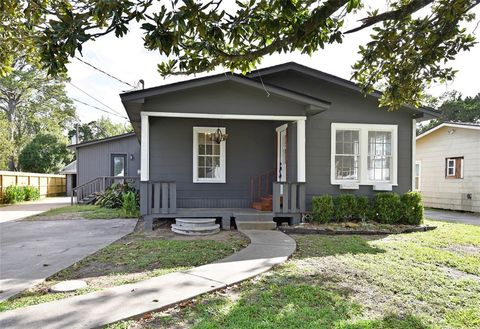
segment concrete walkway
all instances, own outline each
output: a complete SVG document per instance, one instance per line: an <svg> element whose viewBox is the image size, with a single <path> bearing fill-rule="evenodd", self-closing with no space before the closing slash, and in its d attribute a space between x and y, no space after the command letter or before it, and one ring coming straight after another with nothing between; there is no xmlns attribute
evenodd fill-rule
<svg viewBox="0 0 480 329"><path fill-rule="evenodd" d="M471 213L467 213L452 211L444 210L430 209L426 209L425 212L425 217L429 219L458 223L465 224L476 225L480 225L480 214Z"/></svg>
<svg viewBox="0 0 480 329"><path fill-rule="evenodd" d="M36 201L28 202L2 207L0 207L0 223L10 221L18 220L38 214L54 208L62 207L70 205L71 199L70 197L50 197L42 199Z"/></svg>
<svg viewBox="0 0 480 329"><path fill-rule="evenodd" d="M113 219L111 220L67 220L45 221L16 221L0 223L0 301L15 295L74 263L104 247L134 230L137 219Z"/></svg>
<svg viewBox="0 0 480 329"><path fill-rule="evenodd" d="M208 292L225 287L231 284L248 279L270 269L274 266L283 262L293 253L296 247L295 241L286 235L278 231L265 231L249 230L244 232L251 240L251 244L244 249L216 263L201 266L185 272L177 272L136 283L107 289L97 293L93 293L11 311L0 313L0 328L40 328L44 329L55 328L91 328L101 326L124 319L155 311Z"/></svg>

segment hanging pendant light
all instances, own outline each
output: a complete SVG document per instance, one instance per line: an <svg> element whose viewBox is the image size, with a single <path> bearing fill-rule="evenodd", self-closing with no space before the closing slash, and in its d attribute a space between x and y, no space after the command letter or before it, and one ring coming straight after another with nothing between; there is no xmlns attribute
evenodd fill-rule
<svg viewBox="0 0 480 329"><path fill-rule="evenodd" d="M220 128L219 127L213 135L212 138L217 144L219 144L223 141L226 141L228 138L228 134L222 132Z"/></svg>

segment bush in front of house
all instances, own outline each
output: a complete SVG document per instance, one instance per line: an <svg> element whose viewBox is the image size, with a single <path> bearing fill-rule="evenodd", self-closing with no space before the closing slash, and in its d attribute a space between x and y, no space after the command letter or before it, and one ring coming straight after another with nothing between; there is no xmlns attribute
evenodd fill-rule
<svg viewBox="0 0 480 329"><path fill-rule="evenodd" d="M399 195L395 193L389 193L377 193L374 198L374 204L377 221L381 223L388 224L399 224L403 216L403 206Z"/></svg>
<svg viewBox="0 0 480 329"><path fill-rule="evenodd" d="M3 203L12 204L26 200L25 199L25 191L23 187L14 185L12 185L7 187L4 191Z"/></svg>
<svg viewBox="0 0 480 329"><path fill-rule="evenodd" d="M354 219L356 217L357 209L357 198L352 194L341 194L334 199L334 209L335 217L337 221L346 221Z"/></svg>
<svg viewBox="0 0 480 329"><path fill-rule="evenodd" d="M420 192L407 192L401 196L401 200L403 208L403 223L411 225L419 225L423 223L424 215L424 210L422 198Z"/></svg>
<svg viewBox="0 0 480 329"><path fill-rule="evenodd" d="M356 199L356 208L355 217L363 222L365 222L374 218L375 213L372 205L370 199L366 196L357 196Z"/></svg>
<svg viewBox="0 0 480 329"><path fill-rule="evenodd" d="M131 191L129 191L123 194L122 210L127 217L135 217L139 215L139 205L136 198L136 194Z"/></svg>
<svg viewBox="0 0 480 329"><path fill-rule="evenodd" d="M312 199L312 218L314 222L323 223L328 223L334 215L334 206L333 197L330 195L323 195L321 196L314 196Z"/></svg>
<svg viewBox="0 0 480 329"><path fill-rule="evenodd" d="M135 200L139 206L139 196L138 192L135 187L127 183L122 184L113 184L111 187L107 188L103 194L99 196L95 204L105 208L112 208L110 209L118 208L122 208L123 204L123 198L125 193L132 192L135 196Z"/></svg>
<svg viewBox="0 0 480 329"><path fill-rule="evenodd" d="M40 197L40 192L38 188L31 186L25 186L23 187L24 191L24 200L27 201L31 201L38 200Z"/></svg>
<svg viewBox="0 0 480 329"><path fill-rule="evenodd" d="M330 195L314 196L312 199L312 221L323 224L335 221L341 221L360 220L364 222L371 220L385 224L398 224L419 225L423 223L423 205L421 195L417 192L408 192L400 196L398 194L390 192L382 192L375 195L373 202L366 196L356 196L352 194L344 194L334 197Z"/></svg>

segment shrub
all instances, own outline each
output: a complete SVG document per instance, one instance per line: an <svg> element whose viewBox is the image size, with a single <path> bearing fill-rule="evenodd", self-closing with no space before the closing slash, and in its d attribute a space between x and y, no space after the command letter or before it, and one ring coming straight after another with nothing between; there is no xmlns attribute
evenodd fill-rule
<svg viewBox="0 0 480 329"><path fill-rule="evenodd" d="M24 200L26 201L30 201L37 200L40 198L40 192L38 188L31 186L24 186L23 188L25 196Z"/></svg>
<svg viewBox="0 0 480 329"><path fill-rule="evenodd" d="M105 190L103 194L99 196L95 204L105 208L122 208L123 202L123 194L129 192L133 192L135 195L137 200L139 200L138 191L132 186L125 182L126 183L120 184L114 184Z"/></svg>
<svg viewBox="0 0 480 329"><path fill-rule="evenodd" d="M320 196L316 196L312 198L312 209L313 221L321 223L328 223L332 218L334 214L334 206L333 199L331 195L324 195Z"/></svg>
<svg viewBox="0 0 480 329"><path fill-rule="evenodd" d="M371 203L368 197L366 196L358 196L356 199L356 212L355 216L363 222L374 218L374 214L375 212Z"/></svg>
<svg viewBox="0 0 480 329"><path fill-rule="evenodd" d="M356 208L357 202L356 197L352 194L341 194L334 199L335 213L335 217L337 221L346 220L350 220L354 218L356 214Z"/></svg>
<svg viewBox="0 0 480 329"><path fill-rule="evenodd" d="M401 196L401 200L403 208L403 223L411 225L419 225L423 223L424 211L422 199L420 193L416 192L407 192Z"/></svg>
<svg viewBox="0 0 480 329"><path fill-rule="evenodd" d="M377 193L375 196L375 206L376 218L380 223L391 224L397 224L402 220L403 207L399 195L395 193Z"/></svg>
<svg viewBox="0 0 480 329"><path fill-rule="evenodd" d="M25 191L23 187L19 186L11 185L6 188L4 192L4 198L3 202L5 203L12 204L26 200L25 199Z"/></svg>
<svg viewBox="0 0 480 329"><path fill-rule="evenodd" d="M139 215L139 205L136 198L136 194L131 191L129 191L125 193L124 192L123 197L122 207L124 214L128 217L134 217Z"/></svg>

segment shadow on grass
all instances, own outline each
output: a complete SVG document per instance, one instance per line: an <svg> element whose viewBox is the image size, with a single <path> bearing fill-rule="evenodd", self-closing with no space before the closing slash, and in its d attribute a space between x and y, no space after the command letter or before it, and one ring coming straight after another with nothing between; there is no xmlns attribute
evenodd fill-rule
<svg viewBox="0 0 480 329"><path fill-rule="evenodd" d="M330 235L291 235L297 241L297 249L294 255L294 259L298 259L314 257L321 257L348 254L373 254L384 253L385 250L371 245L369 241L380 240L386 237L381 235L369 236Z"/></svg>
<svg viewBox="0 0 480 329"><path fill-rule="evenodd" d="M188 321L187 327L200 328L312 328L386 328L411 329L430 328L422 320L412 315L387 315L378 319L359 320L362 313L362 307L351 301L349 292L339 289L325 289L319 280L314 282L305 282L301 276L290 276L281 278L280 275L276 274L256 283L246 283L241 286L241 295L234 301L222 295L209 296L200 300L191 308L185 308L179 313L168 318L162 317L154 327L163 328L175 327L179 321Z"/></svg>

